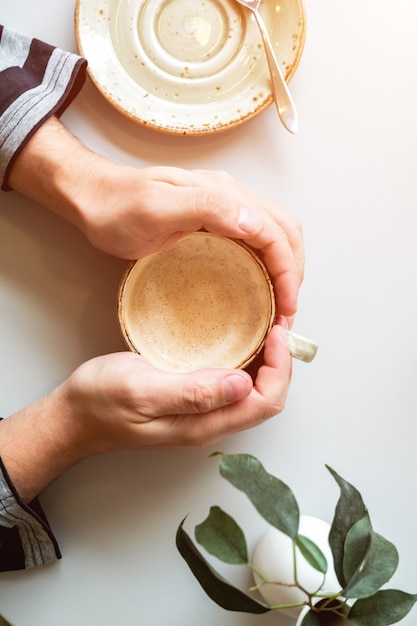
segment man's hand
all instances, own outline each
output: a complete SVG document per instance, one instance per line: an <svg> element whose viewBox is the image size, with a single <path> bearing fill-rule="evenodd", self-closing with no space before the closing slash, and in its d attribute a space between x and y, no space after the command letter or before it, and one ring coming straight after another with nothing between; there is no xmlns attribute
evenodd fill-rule
<svg viewBox="0 0 417 626"><path fill-rule="evenodd" d="M186 448L207 446L233 433L255 426L280 412L284 407L291 376L291 361L282 327L275 326L268 337L265 347L263 363L258 371L254 383L247 372L237 370L215 369L182 374L165 373L151 366L137 354L126 352L97 357L83 364L59 387L46 397L0 422L0 455L17 490L28 502L58 476L75 463L84 458L110 451L125 449L151 449Z"/></svg>
<svg viewBox="0 0 417 626"><path fill-rule="evenodd" d="M214 233L244 240L260 253L274 284L278 314L290 317L296 313L298 290L303 278L304 264L304 253L301 227L297 221L270 201L253 193L225 172L190 170L162 166L140 169L118 165L90 151L66 130L56 118L50 118L33 136L17 158L11 171L8 182L15 189L34 199L75 224L98 249L121 258L136 259L169 246L183 235L203 228Z"/></svg>

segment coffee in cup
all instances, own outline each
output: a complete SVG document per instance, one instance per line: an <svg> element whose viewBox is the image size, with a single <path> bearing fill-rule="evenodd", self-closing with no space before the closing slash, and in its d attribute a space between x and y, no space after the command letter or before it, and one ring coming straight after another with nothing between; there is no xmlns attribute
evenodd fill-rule
<svg viewBox="0 0 417 626"><path fill-rule="evenodd" d="M275 305L273 289L267 270L255 251L242 242L207 232L199 231L183 237L172 246L131 263L123 276L118 295L118 313L121 329L128 346L143 356L148 362L162 370L173 372L186 372L198 369L215 367L244 368L259 354L275 319Z"/></svg>

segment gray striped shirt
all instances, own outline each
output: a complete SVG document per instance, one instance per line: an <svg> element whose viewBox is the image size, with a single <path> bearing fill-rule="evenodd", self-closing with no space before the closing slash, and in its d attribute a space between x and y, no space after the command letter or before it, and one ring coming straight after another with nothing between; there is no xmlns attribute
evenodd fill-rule
<svg viewBox="0 0 417 626"><path fill-rule="evenodd" d="M7 177L15 158L33 134L48 117L61 114L80 90L85 80L86 61L78 56L20 34L0 25L0 188L8 190ZM38 501L33 501L28 507L19 497L0 459L0 571L22 569L40 565L60 557L60 552L56 541Z"/></svg>
<svg viewBox="0 0 417 626"><path fill-rule="evenodd" d="M53 114L61 114L78 92L85 78L85 60L76 55L48 45L38 40L23 36L5 27L0 27L0 187L7 191L7 175L18 153L32 135L45 120Z"/></svg>

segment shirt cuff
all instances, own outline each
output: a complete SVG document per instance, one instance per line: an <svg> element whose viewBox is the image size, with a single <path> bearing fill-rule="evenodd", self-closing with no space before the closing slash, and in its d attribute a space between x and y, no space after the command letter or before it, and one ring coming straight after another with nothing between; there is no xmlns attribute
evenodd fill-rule
<svg viewBox="0 0 417 626"><path fill-rule="evenodd" d="M47 563L61 558L60 550L42 509L37 499L33 500L28 506L22 502L13 484L1 459L0 460L0 571L8 571L29 568Z"/></svg>
<svg viewBox="0 0 417 626"><path fill-rule="evenodd" d="M85 81L87 61L79 56L52 46L38 40L21 35L5 27L0 27L0 184L2 190L10 190L7 179L14 160L30 138L43 123L52 115L60 116L80 91Z"/></svg>

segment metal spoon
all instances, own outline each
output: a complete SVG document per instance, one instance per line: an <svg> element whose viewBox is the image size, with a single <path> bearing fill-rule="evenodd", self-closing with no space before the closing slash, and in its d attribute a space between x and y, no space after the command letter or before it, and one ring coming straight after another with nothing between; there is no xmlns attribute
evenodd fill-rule
<svg viewBox="0 0 417 626"><path fill-rule="evenodd" d="M293 101L282 73L264 21L260 13L259 8L261 0L235 0L241 5L247 8L252 12L254 16L262 36L271 77L272 89L274 96L275 104L280 118L285 128L293 134L297 132L298 124L297 113Z"/></svg>

